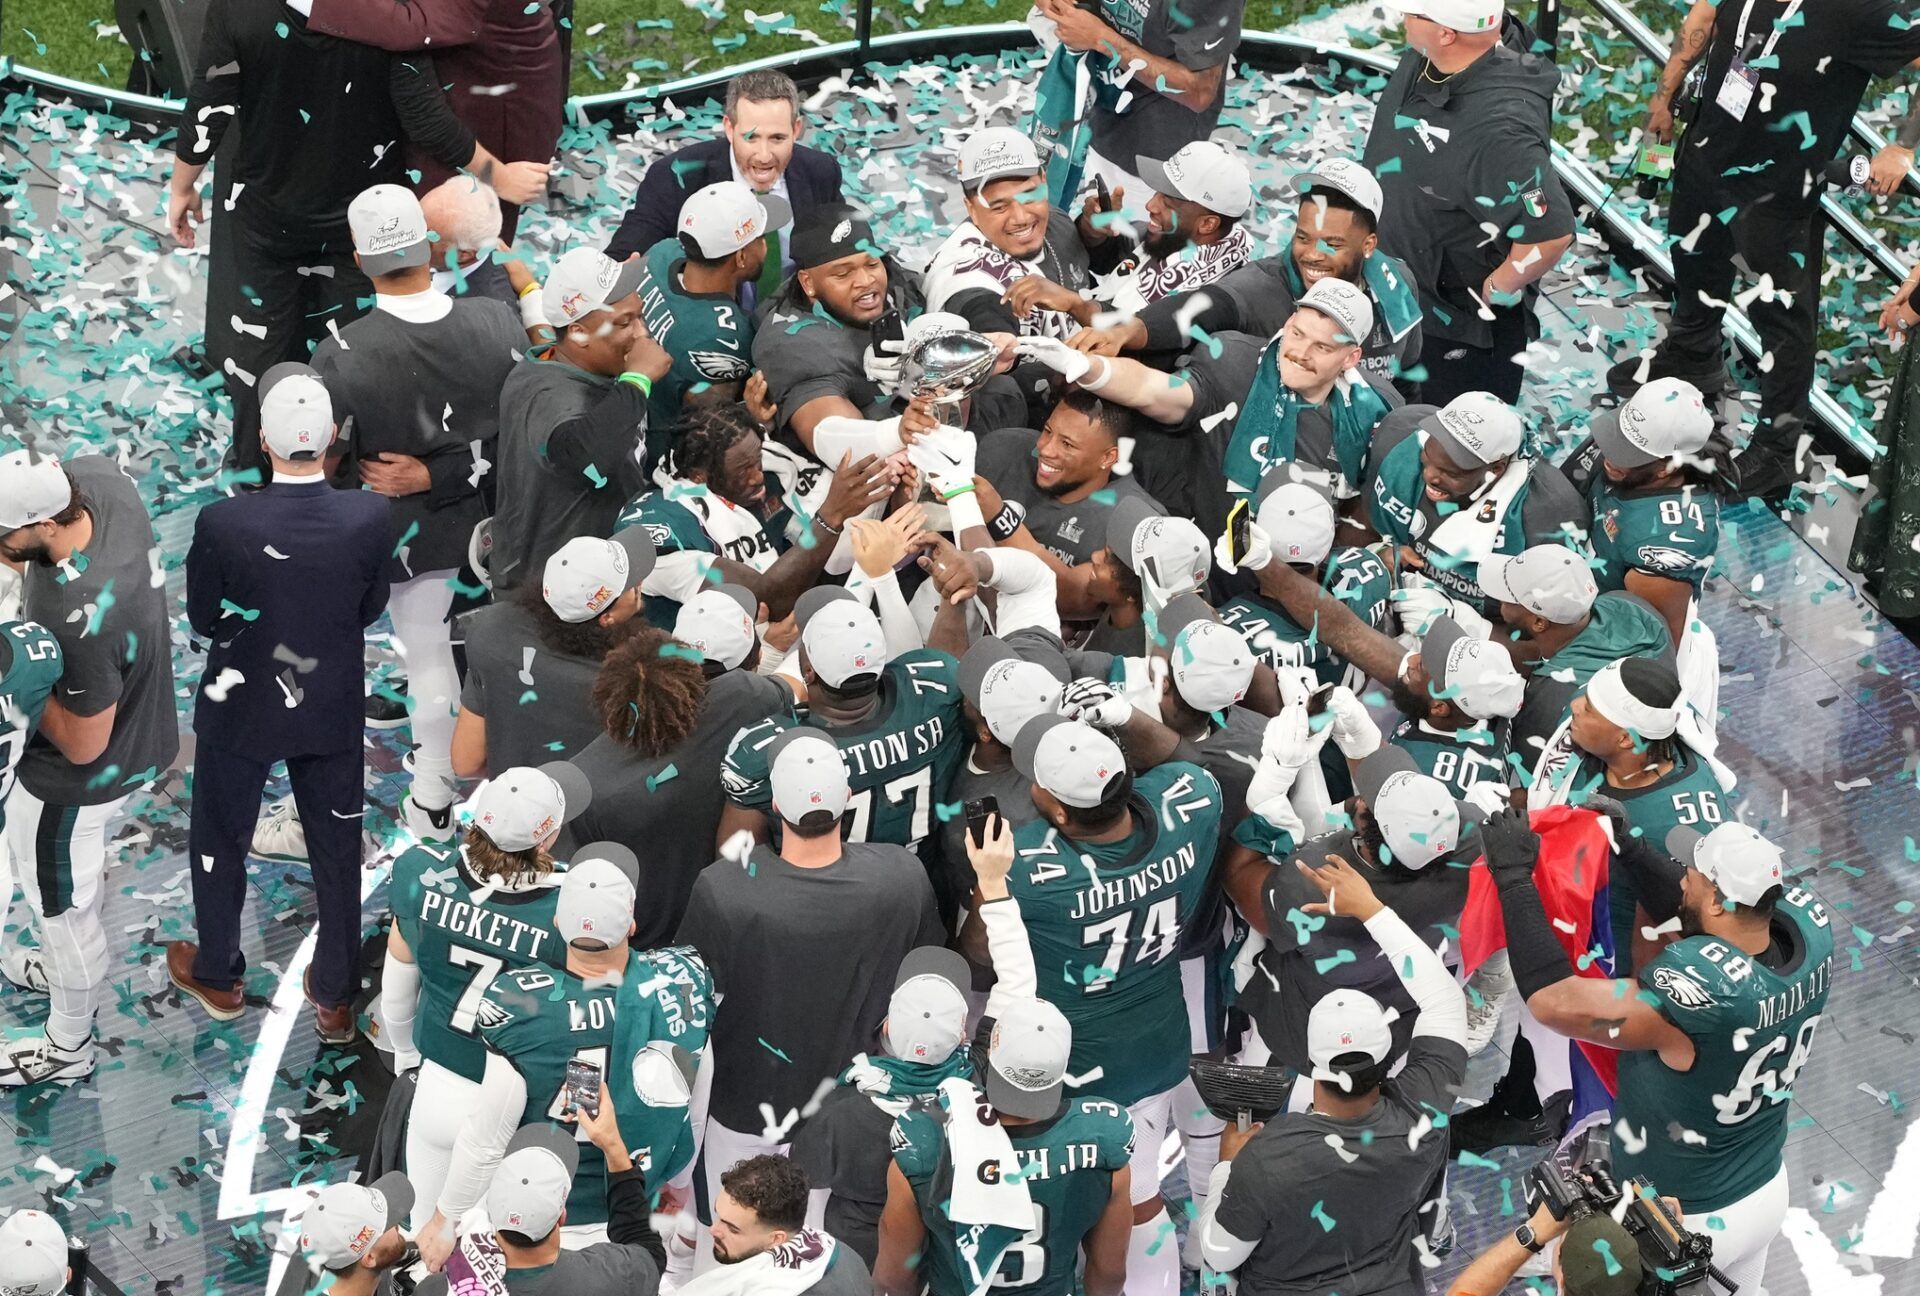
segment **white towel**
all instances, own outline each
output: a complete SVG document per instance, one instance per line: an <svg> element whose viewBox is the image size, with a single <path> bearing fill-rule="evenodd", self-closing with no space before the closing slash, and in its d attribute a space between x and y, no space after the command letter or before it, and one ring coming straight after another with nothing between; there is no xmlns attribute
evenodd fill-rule
<svg viewBox="0 0 1920 1296"><path fill-rule="evenodd" d="M1533 460L1516 455L1493 483L1474 494L1467 503L1440 521L1427 541L1429 546L1455 560L1457 570L1476 565L1493 554L1508 508L1530 475Z"/></svg>
<svg viewBox="0 0 1920 1296"><path fill-rule="evenodd" d="M839 1244L829 1234L805 1228L781 1245L744 1261L711 1269L677 1288L678 1296L796 1296L813 1288L823 1278Z"/></svg>
<svg viewBox="0 0 1920 1296"><path fill-rule="evenodd" d="M969 1081L958 1077L945 1080L939 1088L948 1101L946 1131L953 1168L953 1188L947 1214L958 1225L995 1224L1025 1232L1032 1228L1035 1218L1031 1195L1022 1178L1015 1173L1017 1162L1008 1132L994 1117L984 1095ZM981 1173L988 1164L998 1164L998 1173Z"/></svg>

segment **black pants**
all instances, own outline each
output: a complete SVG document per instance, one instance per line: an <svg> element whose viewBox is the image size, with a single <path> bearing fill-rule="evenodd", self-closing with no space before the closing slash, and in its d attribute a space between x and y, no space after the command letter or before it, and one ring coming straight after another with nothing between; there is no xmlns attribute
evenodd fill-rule
<svg viewBox="0 0 1920 1296"><path fill-rule="evenodd" d="M1442 407L1464 392L1487 391L1510 405L1518 402L1525 370L1520 355L1539 331L1534 314L1534 294L1530 292L1520 304L1494 309L1491 346L1476 347L1435 335L1430 329L1425 334L1419 363L1426 371L1419 384L1419 401Z"/></svg>
<svg viewBox="0 0 1920 1296"><path fill-rule="evenodd" d="M215 987L239 982L247 965L239 947L241 915L248 892L247 860L271 763L201 743L196 752L189 838L192 886L199 948L193 976ZM286 762L297 812L304 827L318 909L318 939L310 974L312 997L325 1006L346 1004L353 998L360 923L364 754L359 746L344 752L288 758Z"/></svg>
<svg viewBox="0 0 1920 1296"><path fill-rule="evenodd" d="M339 328L364 314L372 301L372 285L354 264L351 244L344 232L331 240L249 212L244 191L233 211L226 210L227 188L216 184L212 202L205 333L207 358L224 379L234 409L233 464L238 469L259 468L265 474L265 460L259 444L258 379L273 365L287 361L306 362L331 325Z"/></svg>
<svg viewBox="0 0 1920 1296"><path fill-rule="evenodd" d="M1805 418L1815 369L1816 310L1819 302L1824 223L1817 200L1787 197L1752 200L1729 195L1715 166L1685 151L1675 171L1668 223L1676 287L1673 317L1660 350L1667 358L1710 368L1721 361L1724 306L1735 290L1736 255L1755 284L1769 277L1774 291L1754 296L1745 308L1771 364L1757 367L1763 425L1790 413ZM1721 218L1728 208L1735 211L1730 221Z"/></svg>

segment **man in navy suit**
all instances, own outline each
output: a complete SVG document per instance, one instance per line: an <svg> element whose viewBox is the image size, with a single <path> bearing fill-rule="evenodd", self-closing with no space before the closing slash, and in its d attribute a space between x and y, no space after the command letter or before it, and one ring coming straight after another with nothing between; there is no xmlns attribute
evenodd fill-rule
<svg viewBox="0 0 1920 1296"><path fill-rule="evenodd" d="M194 634L210 642L193 721L197 742L189 844L198 943L177 940L167 948L170 979L218 1020L233 1020L243 1012L240 918L247 891L246 861L270 767L284 760L305 835L319 913L319 939L305 986L324 1043L351 1043L359 927L363 809L363 635L387 605L391 528L386 497L372 492L335 490L326 479L326 455L336 432L329 394L311 367L285 362L268 370L260 379L261 441L273 469L267 487L213 503L200 512L187 561L187 611Z"/></svg>
<svg viewBox="0 0 1920 1296"><path fill-rule="evenodd" d="M790 76L765 69L736 76L728 85L723 118L724 138L689 145L655 162L642 177L635 199L605 251L612 260L621 261L675 235L678 217L685 199L705 186L727 180L741 181L759 193L774 193L787 200L794 221L768 234L769 253L759 281L741 287L743 306L767 299L793 267L788 247L794 222L804 224L816 208L841 201L842 178L839 164L832 156L796 142L803 128L798 90Z"/></svg>

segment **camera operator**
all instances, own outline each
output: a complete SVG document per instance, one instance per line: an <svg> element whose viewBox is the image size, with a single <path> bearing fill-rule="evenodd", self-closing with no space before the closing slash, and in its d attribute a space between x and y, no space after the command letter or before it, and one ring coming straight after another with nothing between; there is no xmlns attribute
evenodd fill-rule
<svg viewBox="0 0 1920 1296"><path fill-rule="evenodd" d="M1552 1270L1557 1296L1635 1296L1645 1273L1638 1246L1625 1227L1603 1211L1558 1220L1543 1199L1523 1225L1474 1260L1449 1287L1446 1296L1497 1296L1526 1262L1557 1240L1561 1243L1553 1256Z"/></svg>

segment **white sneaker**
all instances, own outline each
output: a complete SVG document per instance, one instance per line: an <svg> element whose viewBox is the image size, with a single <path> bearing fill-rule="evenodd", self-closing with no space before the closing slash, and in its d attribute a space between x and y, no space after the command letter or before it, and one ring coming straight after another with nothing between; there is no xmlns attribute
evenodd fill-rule
<svg viewBox="0 0 1920 1296"><path fill-rule="evenodd" d="M422 842L452 840L456 834L452 801L436 809L429 809L418 804L410 791L403 799L401 819L406 829Z"/></svg>
<svg viewBox="0 0 1920 1296"><path fill-rule="evenodd" d="M1498 1034L1501 1018L1502 1001L1489 997L1482 993L1476 1003L1473 996L1468 997L1465 1046L1469 1056L1476 1056L1490 1045Z"/></svg>
<svg viewBox="0 0 1920 1296"><path fill-rule="evenodd" d="M0 956L0 976L20 990L36 994L48 994L48 987L43 956L37 948L16 945Z"/></svg>
<svg viewBox="0 0 1920 1296"><path fill-rule="evenodd" d="M96 1068L95 1046L91 1036L75 1050L56 1045L42 1029L25 1032L8 1032L4 1044L0 1044L0 1088L22 1087L46 1083L69 1085L92 1076Z"/></svg>
<svg viewBox="0 0 1920 1296"><path fill-rule="evenodd" d="M303 862L308 858L304 826L298 815L293 799L288 797L272 804L267 814L258 821L251 845L251 854L258 859Z"/></svg>
<svg viewBox="0 0 1920 1296"><path fill-rule="evenodd" d="M1499 1033L1502 1012L1506 999L1514 992L1515 982L1509 958L1504 950L1482 964L1466 982L1467 1016L1466 1047L1470 1057L1476 1055L1490 1045Z"/></svg>

